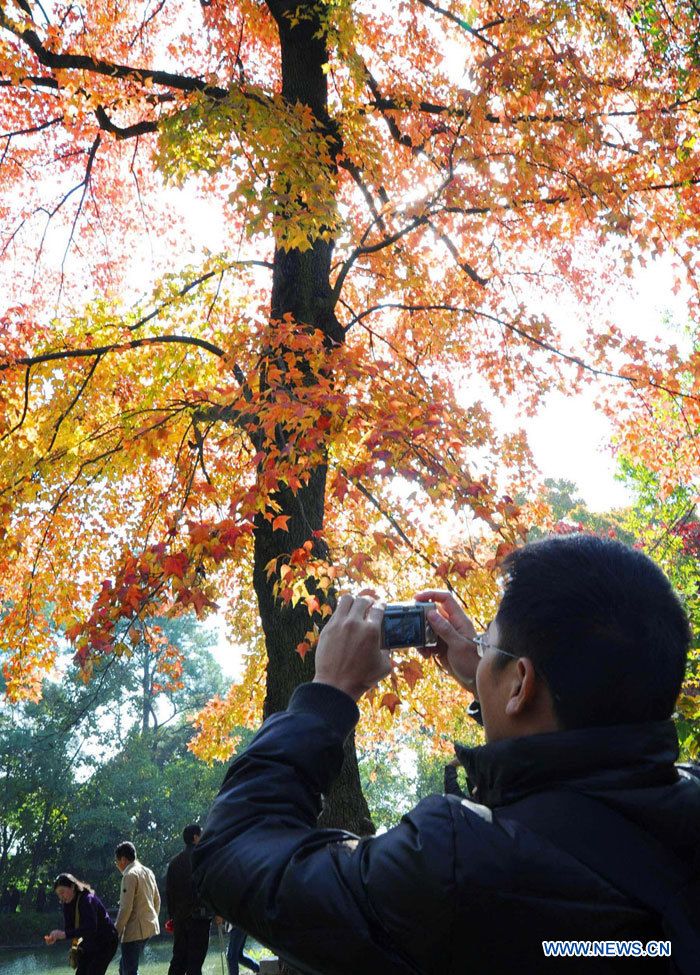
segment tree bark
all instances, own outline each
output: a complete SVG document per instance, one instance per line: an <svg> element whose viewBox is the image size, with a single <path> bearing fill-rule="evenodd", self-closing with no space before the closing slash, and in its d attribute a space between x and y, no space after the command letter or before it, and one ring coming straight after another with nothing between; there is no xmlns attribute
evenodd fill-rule
<svg viewBox="0 0 700 975"><path fill-rule="evenodd" d="M149 730L150 694L151 676L149 666L149 659L147 647L143 646L142 651L141 696L141 734L145 739Z"/></svg>
<svg viewBox="0 0 700 975"><path fill-rule="evenodd" d="M23 899L23 905L25 909L30 909L32 900L35 894L36 882L41 864L46 862L48 858L47 854L50 853L50 845L47 839L49 820L53 805L53 794L51 793L45 800L41 823L35 834L31 852L29 868L26 877L26 889Z"/></svg>
<svg viewBox="0 0 700 975"><path fill-rule="evenodd" d="M321 457L306 483L296 493L284 488L274 496L282 514L289 515L288 531L274 531L269 521L259 515L255 525L254 582L267 647L268 663L265 716L285 708L294 687L313 677L313 663L309 657L302 659L294 650L311 626L305 605L283 605L272 593L274 579L267 579L266 568L271 559L288 554L309 540L313 540L315 557L328 558L328 548L313 533L323 530L327 468ZM333 242L318 240L306 251L276 249L274 259L270 317L273 323L289 313L299 325L321 330L329 346L342 342L344 336L335 314L330 279ZM323 68L327 61L327 53L318 5L306 4L305 19L292 28L287 15L301 6L297 0L268 0L268 6L279 28L282 70L282 95L290 104L303 103L311 108L320 128L333 139L335 160L340 146L328 109L327 81ZM328 795L323 816L324 825L336 825L361 833L374 832L369 811L361 789L352 737L346 746L346 758L340 778ZM334 162L328 175L334 175Z"/></svg>

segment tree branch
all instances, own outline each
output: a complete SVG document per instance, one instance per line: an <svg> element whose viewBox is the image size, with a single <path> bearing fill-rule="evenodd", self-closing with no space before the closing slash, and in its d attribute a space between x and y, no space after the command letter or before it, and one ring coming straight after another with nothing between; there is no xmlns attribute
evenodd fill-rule
<svg viewBox="0 0 700 975"><path fill-rule="evenodd" d="M643 114L646 110L634 108L592 112L588 114L575 116L550 113L543 115L532 114L511 116L504 116L486 113L482 116L485 120L495 124L507 123L511 125L525 123L584 125L594 120L620 118L634 118ZM418 111L427 114L439 115L446 114L452 117L466 119L470 118L470 111L466 108L435 103L424 100L417 100L407 95L397 98L381 95L377 89L374 100L370 103L371 107L383 112L388 110L397 112ZM686 108L700 100L700 95L694 95L687 98L675 101L657 110L661 115L672 114L680 108Z"/></svg>
<svg viewBox="0 0 700 975"><path fill-rule="evenodd" d="M409 224L373 245L366 245L355 248L341 268L335 282L332 295L333 301L337 301L345 280L352 266L359 257L365 254L375 253L391 245L420 226L429 222L426 215L420 215L412 220Z"/></svg>
<svg viewBox="0 0 700 975"><path fill-rule="evenodd" d="M72 224L68 240L61 263L61 273L58 294L59 303L63 288L65 265L70 247L73 240L76 227L83 205L87 191L97 151L101 143L101 137L98 133L88 153L88 158L83 182L78 186L82 186L82 193Z"/></svg>
<svg viewBox="0 0 700 975"><path fill-rule="evenodd" d="M12 139L13 137L32 134L40 132L63 121L63 116L58 116L45 122L32 127L11 132L0 133L0 139Z"/></svg>
<svg viewBox="0 0 700 975"><path fill-rule="evenodd" d="M147 315L128 327L128 331L133 332L140 328L159 315L162 311L168 307L178 298L182 298L190 291L212 278L238 266L258 266L273 270L273 263L255 259L245 260L241 259L232 261L220 267L204 273L181 288L174 297L163 302Z"/></svg>
<svg viewBox="0 0 700 975"><path fill-rule="evenodd" d="M159 123L155 120L145 120L123 127L118 126L113 123L102 106L98 106L95 112L96 117L101 129L113 135L119 140L137 137L141 135L158 131Z"/></svg>
<svg viewBox="0 0 700 975"><path fill-rule="evenodd" d="M161 0L151 12L149 15L144 17L140 26L129 42L128 46L131 50L139 37L143 35L144 30L151 21L158 15L165 5L168 0Z"/></svg>
<svg viewBox="0 0 700 975"><path fill-rule="evenodd" d="M398 302L386 302L373 306L354 316L345 328L346 332L354 325L361 323L364 318L381 310L401 310L413 313L419 312L440 311L467 315L473 318L484 318L518 335L527 341L561 358L594 375L627 383L636 389L642 385L657 389L672 396L700 402L700 396L684 392L678 388L673 388L649 379L642 382L637 378L594 367L578 356L564 352L544 340L532 335L520 327L491 314L468 307L445 304L435 304L415 305ZM387 341L380 335L376 335L382 341Z"/></svg>
<svg viewBox="0 0 700 975"><path fill-rule="evenodd" d="M362 193L373 217L376 224L384 231L385 227L384 221L376 206L375 202L369 188L363 179L362 172L359 166L347 157L346 157L338 161L338 167L346 170L350 175ZM385 190L380 186L377 191L383 204L388 203L388 197Z"/></svg>
<svg viewBox="0 0 700 975"><path fill-rule="evenodd" d="M459 27L478 39L481 43L491 48L496 51L500 51L498 45L482 36L479 30L472 27L466 20L439 6L431 0L418 0L418 2L455 23ZM489 27L496 26L505 21L501 19L488 25Z"/></svg>
<svg viewBox="0 0 700 975"><path fill-rule="evenodd" d="M436 236L448 249L457 264L471 280L483 287L488 284L488 279L481 276L471 266L468 262L462 260L455 245L445 232L440 231L432 222L426 221Z"/></svg>
<svg viewBox="0 0 700 975"><path fill-rule="evenodd" d="M23 409L20 417L17 423L5 434L0 439L0 444L9 437L21 427L27 415L29 402L29 388L30 382L31 364L27 364L24 383L24 394Z"/></svg>
<svg viewBox="0 0 700 975"><path fill-rule="evenodd" d="M338 468L343 476L354 485L357 489L370 503L389 523L398 536L410 550L435 572L439 569L438 564L428 557L408 536L395 517L384 508L382 504L364 484L350 474L343 466ZM454 591L449 579L445 578L445 585L450 591Z"/></svg>
<svg viewBox="0 0 700 975"><path fill-rule="evenodd" d="M7 17L4 11L0 7L0 26L12 33L30 49L42 65L53 70L67 70L86 71L117 79L128 79L141 84L148 82L188 93L201 92L214 99L220 100L228 96L228 89L211 85L201 79L171 72L139 68L106 61L83 54L61 54L53 52L44 45L36 32L28 28L22 29Z"/></svg>
<svg viewBox="0 0 700 975"><path fill-rule="evenodd" d="M173 335L163 335L165 336L147 337L133 340L129 342L90 348L69 349L45 353L34 356L23 357L10 361L0 362L0 372L19 366L25 366L29 367L47 362L104 355L110 353L127 351L131 349L162 344L181 344L194 346L209 352L220 358L225 358L224 350L205 340L187 336Z"/></svg>
<svg viewBox="0 0 700 975"><path fill-rule="evenodd" d="M68 406L60 415L55 423L54 430L51 441L46 453L50 453L55 443L61 426L63 422L79 400L92 378L101 359L101 356L96 356L87 373L74 396Z"/></svg>

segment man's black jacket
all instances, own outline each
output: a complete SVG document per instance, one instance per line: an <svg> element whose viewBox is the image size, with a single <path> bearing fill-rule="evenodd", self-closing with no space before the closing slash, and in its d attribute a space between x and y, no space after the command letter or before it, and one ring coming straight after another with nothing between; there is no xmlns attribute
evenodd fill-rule
<svg viewBox="0 0 700 975"><path fill-rule="evenodd" d="M193 879L192 870L192 851L196 848L192 845L186 847L169 862L166 875L166 904L168 916L175 921L179 922L191 917L201 918L206 915Z"/></svg>
<svg viewBox="0 0 700 975"><path fill-rule="evenodd" d="M672 722L590 729L512 739L461 752L473 797L432 796L422 800L396 827L379 836L360 839L342 831L315 829L321 798L342 765L342 742L359 716L352 699L330 687L314 683L297 688L287 711L270 717L246 751L233 762L192 857L201 894L217 913L229 918L304 971L333 975L477 975L558 971L646 973L669 971L668 961L543 959L542 940L644 940L665 938L657 921L580 861L508 815L508 805L544 790L543 802L553 802L551 790L561 786L595 796L645 829L687 863L696 861L700 847L700 781L676 771L677 739Z"/></svg>

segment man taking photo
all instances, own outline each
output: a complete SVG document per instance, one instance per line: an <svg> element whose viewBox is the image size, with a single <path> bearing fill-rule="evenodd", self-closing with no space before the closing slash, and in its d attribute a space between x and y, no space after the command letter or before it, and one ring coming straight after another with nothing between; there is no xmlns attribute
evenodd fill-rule
<svg viewBox="0 0 700 975"><path fill-rule="evenodd" d="M439 604L427 617L438 637L437 656L450 675L479 698L487 744L460 752L471 796L429 796L384 835L359 839L344 831L316 829L321 797L341 768L343 741L358 719L357 701L390 671L390 654L379 646L384 605L369 598L342 596L318 643L315 682L296 688L286 711L269 717L249 747L234 761L209 816L193 862L201 893L218 913L238 923L302 971L336 975L430 975L566 972L696 972L700 963L700 780L674 764L679 748L671 717L682 681L691 634L683 609L661 570L642 553L610 540L577 534L528 545L512 554L505 564L503 595L495 620L479 635L451 595L430 590L416 598Z"/></svg>

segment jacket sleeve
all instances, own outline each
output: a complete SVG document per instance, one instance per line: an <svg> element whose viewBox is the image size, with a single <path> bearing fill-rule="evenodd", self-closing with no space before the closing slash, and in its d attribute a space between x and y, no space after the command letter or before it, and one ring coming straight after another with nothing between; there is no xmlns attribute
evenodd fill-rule
<svg viewBox="0 0 700 975"><path fill-rule="evenodd" d="M444 790L445 794L457 796L461 798L467 798L466 794L459 785L457 768L450 764L444 766Z"/></svg>
<svg viewBox="0 0 700 975"><path fill-rule="evenodd" d="M94 900L83 892L80 896L78 906L78 918L79 922L78 926L69 926L66 924L65 930L66 938L70 939L83 937L96 934L98 920ZM73 911L72 916L73 925L75 924L75 911Z"/></svg>
<svg viewBox="0 0 700 975"><path fill-rule="evenodd" d="M171 919L174 918L174 861L171 861L168 866L166 873L165 884L165 892L166 910L167 918Z"/></svg>
<svg viewBox="0 0 700 975"><path fill-rule="evenodd" d="M358 711L350 698L325 684L306 684L296 690L287 711L270 717L246 751L234 761L209 815L200 841L193 851L195 878L203 897L216 912L246 930L304 972L322 971L330 966L337 975L376 975L390 971L395 975L413 975L424 970L449 970L452 962L452 912L454 880L453 821L447 798L434 796L423 802L395 828L378 837L359 838L341 830L315 828L322 798L342 765L343 741L357 719Z"/></svg>
<svg viewBox="0 0 700 975"><path fill-rule="evenodd" d="M154 874L151 870L151 877L153 885L154 892L154 896L153 901L156 915L159 915L161 906L161 898L159 888Z"/></svg>
<svg viewBox="0 0 700 975"><path fill-rule="evenodd" d="M120 900L118 913L115 921L115 925L120 939L122 938L127 924L133 909L134 899L136 888L136 876L131 873L123 874L120 890Z"/></svg>

